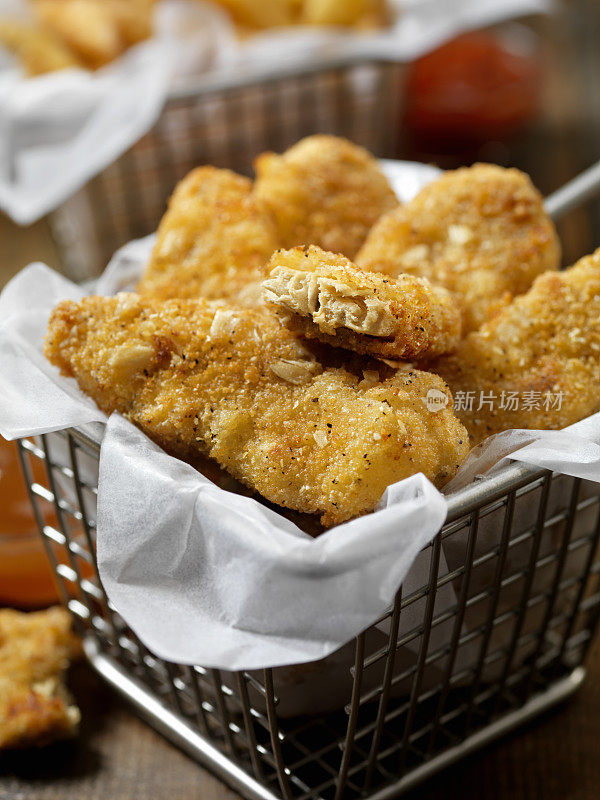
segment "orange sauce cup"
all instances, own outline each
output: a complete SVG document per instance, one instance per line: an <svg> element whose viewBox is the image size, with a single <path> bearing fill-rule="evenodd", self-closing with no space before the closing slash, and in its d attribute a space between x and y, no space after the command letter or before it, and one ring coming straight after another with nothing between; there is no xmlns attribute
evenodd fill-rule
<svg viewBox="0 0 600 800"><path fill-rule="evenodd" d="M15 443L5 441L0 436L0 605L11 605L26 608L42 607L58 601L58 593L45 549L34 518L26 488L22 477Z"/></svg>

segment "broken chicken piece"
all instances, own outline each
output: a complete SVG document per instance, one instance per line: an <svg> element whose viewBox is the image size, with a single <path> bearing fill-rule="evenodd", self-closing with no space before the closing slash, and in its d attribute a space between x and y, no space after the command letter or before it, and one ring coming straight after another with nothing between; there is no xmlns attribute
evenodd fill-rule
<svg viewBox="0 0 600 800"><path fill-rule="evenodd" d="M63 302L56 307L49 322L45 354L65 374L76 378L81 388L106 412L120 411L169 453L191 460L198 452L212 457L232 475L273 503L306 513L318 513L327 527L373 510L387 486L420 471L440 487L454 475L469 449L465 430L448 407L452 400L441 378L409 367L394 373L382 364L361 359L365 372L329 365L315 345L312 349L281 325L276 316L266 311L226 307L217 302L176 300L162 303L128 293L112 297L89 297L79 302ZM430 411L427 402L431 393L445 402Z"/></svg>
<svg viewBox="0 0 600 800"><path fill-rule="evenodd" d="M75 734L79 721L79 710L71 701L63 682L64 674L71 660L80 654L80 642L71 631L71 621L68 612L61 608L55 607L41 612L23 613L10 609L0 609L0 749L40 745Z"/></svg>
<svg viewBox="0 0 600 800"><path fill-rule="evenodd" d="M461 313L454 299L445 289L433 287L427 280L401 274L395 279L382 274L361 271L342 255L326 252L315 246L276 251L268 266L269 276L263 283L264 298L280 310L286 325L303 336L364 354L392 359L416 359L438 355L454 350L460 339Z"/></svg>
<svg viewBox="0 0 600 800"><path fill-rule="evenodd" d="M359 267L395 276L404 273L427 278L433 283L454 292L464 308L464 332L477 329L516 296L527 291L536 276L548 270L557 270L560 262L560 244L553 224L544 210L542 198L527 176L515 169L505 169L494 165L478 164L472 167L446 173L423 189L413 200L386 215L374 226L356 259Z"/></svg>
<svg viewBox="0 0 600 800"><path fill-rule="evenodd" d="M364 149L344 139L327 135L314 135L300 141L281 155L265 152L257 158L255 164L256 176L255 195L270 208L276 220L282 247L312 244L353 258L365 240L370 229L380 216L398 205L396 196L376 159Z"/></svg>

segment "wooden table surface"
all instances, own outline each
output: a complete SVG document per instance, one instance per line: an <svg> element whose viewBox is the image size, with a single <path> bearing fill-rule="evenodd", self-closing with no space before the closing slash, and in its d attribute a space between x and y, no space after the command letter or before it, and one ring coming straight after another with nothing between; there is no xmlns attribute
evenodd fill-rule
<svg viewBox="0 0 600 800"><path fill-rule="evenodd" d="M233 800L238 797L208 772L168 743L130 712L129 708L101 683L88 668L82 666L73 671L71 685L82 711L82 733L76 741L57 744L33 756L30 752L0 757L0 800ZM598 800L600 794L600 643L590 653L588 678L577 695L536 722L461 762L404 796L408 800L583 800Z"/></svg>
<svg viewBox="0 0 600 800"><path fill-rule="evenodd" d="M71 686L82 711L81 734L76 741L57 744L43 751L0 756L0 800L225 800L238 797L210 774L155 733L97 679L87 666L81 665L72 670ZM588 678L576 697L522 730L474 755L405 796L411 800L533 800L598 800L600 796L600 644L598 640L588 656ZM600 155L600 48L600 7L595 0L565 0L568 25L554 27L554 50L562 54L561 59L550 58L546 116L542 125L506 155L508 160L528 170L543 192L550 192ZM44 221L26 229L17 228L0 215L0 285L28 262L39 259L56 266L59 259ZM574 214L560 227L567 263L600 244L599 215Z"/></svg>

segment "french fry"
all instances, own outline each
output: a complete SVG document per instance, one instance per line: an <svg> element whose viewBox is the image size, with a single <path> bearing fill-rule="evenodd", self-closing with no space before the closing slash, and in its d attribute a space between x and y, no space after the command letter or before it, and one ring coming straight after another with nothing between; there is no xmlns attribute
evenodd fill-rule
<svg viewBox="0 0 600 800"><path fill-rule="evenodd" d="M303 0L302 19L303 24L316 25L350 26L373 27L383 25L385 17L385 7L382 0L338 0Z"/></svg>
<svg viewBox="0 0 600 800"><path fill-rule="evenodd" d="M0 20L0 42L10 51L16 55L26 72L32 76L67 68L83 66L76 55L55 36L51 33L33 26L10 20Z"/></svg>
<svg viewBox="0 0 600 800"><path fill-rule="evenodd" d="M298 4L297 0L219 0L220 4L230 12L236 23L252 28L267 28L284 26L293 24L297 20Z"/></svg>
<svg viewBox="0 0 600 800"><path fill-rule="evenodd" d="M56 36L90 68L96 69L110 62L119 56L126 47L109 5L101 0L34 0L34 10L42 26Z"/></svg>

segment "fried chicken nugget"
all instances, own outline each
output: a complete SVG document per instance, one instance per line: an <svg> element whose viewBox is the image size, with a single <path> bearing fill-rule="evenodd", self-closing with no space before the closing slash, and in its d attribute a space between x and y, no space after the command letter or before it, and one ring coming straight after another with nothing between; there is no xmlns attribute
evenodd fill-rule
<svg viewBox="0 0 600 800"><path fill-rule="evenodd" d="M411 201L385 216L374 226L356 259L359 266L394 276L405 273L427 278L455 293L464 306L464 332L477 329L515 296L525 292L538 274L559 268L560 245L553 223L544 211L542 198L527 176L515 169L506 169L493 165L477 164L472 167L446 173L425 188Z"/></svg>
<svg viewBox="0 0 600 800"><path fill-rule="evenodd" d="M16 56L28 75L33 76L68 68L75 68L83 66L81 62L74 53L49 31L21 22L7 19L0 21L0 43Z"/></svg>
<svg viewBox="0 0 600 800"><path fill-rule="evenodd" d="M63 609L56 607L44 611L26 614L10 609L0 609L0 749L39 745L74 734L79 721L79 710L72 703L61 680L71 660L80 654L81 645L71 631L70 615Z"/></svg>
<svg viewBox="0 0 600 800"><path fill-rule="evenodd" d="M455 354L430 363L427 367L441 375L461 402L457 412L476 444L492 434L512 428L539 429L561 429L584 418L600 409L600 249L564 272L549 272L537 278L532 287L481 329L467 336Z"/></svg>
<svg viewBox="0 0 600 800"><path fill-rule="evenodd" d="M193 170L177 186L158 229L156 244L149 264L138 286L139 293L159 299L204 297L210 299L223 298L250 305L256 304L260 298L260 282L263 276L262 268L279 244L275 225L269 211L252 194L252 181L228 170L205 166Z"/></svg>
<svg viewBox="0 0 600 800"><path fill-rule="evenodd" d="M263 310L233 309L215 302L182 300L157 303L130 293L109 298L95 297L58 304L51 317L45 347L46 356L108 412L120 411L168 452L189 459L199 452L210 456L235 477L274 503L307 513L318 513L327 527L372 510L389 484L421 471L439 486L453 476L468 451L466 431L448 408L433 414L424 404L429 391L448 397L447 388L439 377L408 368L382 381L376 370L357 375L344 368L323 366L307 346L281 325L276 316Z"/></svg>
<svg viewBox="0 0 600 800"><path fill-rule="evenodd" d="M256 173L255 194L269 206L275 216L283 246L287 248L299 245L312 244L353 258L365 240L370 229L380 216L398 205L398 200L375 158L364 149L344 139L326 135L314 135L301 140L282 155L264 153L255 160Z"/></svg>
<svg viewBox="0 0 600 800"><path fill-rule="evenodd" d="M425 279L402 274L395 279L381 274L362 271L344 256L324 251L315 246L276 251L268 266L269 276L263 283L264 298L283 312L282 318L287 327L303 336L372 356L393 359L417 359L443 354L456 348L460 340L461 312L452 295L443 289L434 287Z"/></svg>

